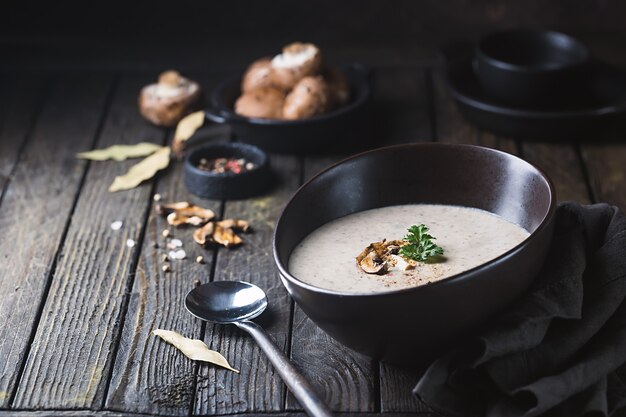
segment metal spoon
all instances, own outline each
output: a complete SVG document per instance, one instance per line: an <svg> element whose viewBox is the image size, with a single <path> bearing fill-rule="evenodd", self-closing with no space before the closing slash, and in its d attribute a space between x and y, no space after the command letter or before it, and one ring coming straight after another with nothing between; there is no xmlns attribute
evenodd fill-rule
<svg viewBox="0 0 626 417"><path fill-rule="evenodd" d="M288 387L308 414L312 416L332 416L332 412L317 395L306 379L293 365L287 357L261 327L250 320L260 315L266 308L268 304L266 295L262 289L252 284L238 281L217 281L197 286L186 295L185 306L191 314L205 321L222 324L233 324L250 334L267 356Z"/></svg>

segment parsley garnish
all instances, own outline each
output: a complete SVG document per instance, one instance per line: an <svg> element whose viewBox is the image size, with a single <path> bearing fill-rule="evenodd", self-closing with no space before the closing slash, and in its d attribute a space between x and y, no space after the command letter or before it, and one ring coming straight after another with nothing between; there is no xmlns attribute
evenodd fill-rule
<svg viewBox="0 0 626 417"><path fill-rule="evenodd" d="M400 255L406 258L423 262L427 261L428 259L437 255L443 255L443 249L432 242L435 238L426 232L430 229L423 224L411 226L408 230L408 234L402 239L409 243L401 247L400 250Z"/></svg>

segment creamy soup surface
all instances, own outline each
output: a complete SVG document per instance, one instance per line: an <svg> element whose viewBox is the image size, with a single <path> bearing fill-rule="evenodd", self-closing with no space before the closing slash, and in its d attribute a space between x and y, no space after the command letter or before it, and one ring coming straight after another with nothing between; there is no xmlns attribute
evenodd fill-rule
<svg viewBox="0 0 626 417"><path fill-rule="evenodd" d="M340 291L360 293L392 291L398 289L417 286L440 280L477 266L495 258L519 244L530 235L526 230L498 216L483 210L458 206L418 204L383 207L356 213L331 221L312 232L295 248L289 260L288 268L291 274L303 282L322 288ZM410 225L424 224L430 229L428 233L436 238L435 243L444 249L444 257L438 263L418 263L415 269L404 271L393 270L384 275L367 274L358 267L355 258L370 242L386 240L403 239Z"/></svg>

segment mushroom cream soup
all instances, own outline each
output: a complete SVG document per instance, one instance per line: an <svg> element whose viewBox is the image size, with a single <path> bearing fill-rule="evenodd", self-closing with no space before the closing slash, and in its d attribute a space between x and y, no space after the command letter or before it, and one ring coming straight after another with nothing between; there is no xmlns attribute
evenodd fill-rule
<svg viewBox="0 0 626 417"><path fill-rule="evenodd" d="M486 263L516 246L530 235L526 230L498 216L483 210L457 206L416 204L379 208L356 213L331 221L312 232L294 249L289 261L289 272L303 282L322 288L353 293L383 292L421 285L443 279ZM429 229L428 233L435 238L434 243L443 248L444 255L432 261L415 263L414 269L404 270L392 269L382 275L366 273L357 265L356 258L370 243L402 239L411 225L425 224Z"/></svg>

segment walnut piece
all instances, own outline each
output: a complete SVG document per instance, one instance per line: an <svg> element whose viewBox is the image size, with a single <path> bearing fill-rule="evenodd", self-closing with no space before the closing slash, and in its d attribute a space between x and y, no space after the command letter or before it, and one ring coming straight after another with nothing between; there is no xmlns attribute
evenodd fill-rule
<svg viewBox="0 0 626 417"><path fill-rule="evenodd" d="M214 218L215 214L212 210L203 208L184 201L167 204L157 204L155 208L156 212L162 216L166 216L168 224L175 226L187 224L198 226L202 225Z"/></svg>
<svg viewBox="0 0 626 417"><path fill-rule="evenodd" d="M195 231L193 237L194 241L200 245L205 246L212 243L221 245L227 247L231 247L239 245L243 243L241 237L236 234L235 230L246 232L250 230L248 221L233 219L226 219L224 220L215 222L215 221L210 222Z"/></svg>

